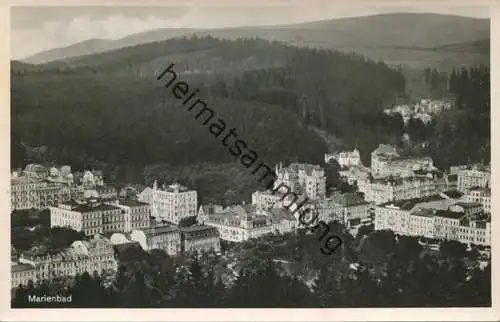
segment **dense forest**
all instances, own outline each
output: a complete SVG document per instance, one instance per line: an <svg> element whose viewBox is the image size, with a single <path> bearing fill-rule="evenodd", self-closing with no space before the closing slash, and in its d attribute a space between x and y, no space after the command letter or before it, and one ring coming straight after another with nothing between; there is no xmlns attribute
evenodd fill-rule
<svg viewBox="0 0 500 322"><path fill-rule="evenodd" d="M188 39L175 39L132 47L86 57L69 62L56 62L29 68L23 64L13 63L11 76L12 86L12 167L19 167L30 161L53 161L70 164L77 170L86 167L103 167L113 180L120 182L144 182L143 173L162 164L172 167L190 167L195 164L210 163L224 163L231 167L236 160L197 123L190 114L178 108L178 103L154 77L173 61L176 71L193 87L200 88L200 96L257 151L262 159L271 164L281 161L299 161L320 164L328 146L312 127L322 129L343 139L346 146L357 145L367 155L379 143L398 138L403 130L402 119L383 115L383 107L394 102L405 92L404 76L383 63L368 60L360 56L324 50L298 48L259 39L221 40L210 37ZM229 181L239 199L245 194L234 181ZM46 146L46 153L33 153L31 147ZM214 167L208 167L214 176L225 176L226 169L219 167L219 174L213 173ZM236 176L245 176L242 168Z"/></svg>
<svg viewBox="0 0 500 322"><path fill-rule="evenodd" d="M423 77L431 92L454 99L456 108L441 114L427 126L413 119L405 126L400 115L386 116L382 109L406 100L406 82L400 68L390 68L382 62L376 62L355 54L347 54L323 49L299 48L260 39L221 40L210 37L190 37L145 44L65 61L59 61L36 66L12 62L12 112L11 125L12 167L20 167L29 162L54 162L71 164L75 170L91 167L105 169L107 181L149 183L153 177L182 181L204 191L200 196L223 203L249 199L249 192L259 187L257 180L253 181L235 159L194 120L192 115L181 109L177 100L154 78L173 61L177 73L193 88L200 88L199 97L217 111L218 115L255 149L261 159L268 163L297 161L322 164L323 154L333 146L319 135L319 130L335 138L334 148L359 148L363 163L369 166L371 152L382 142L402 147L402 134L409 132L413 145L426 142L425 148L415 152L432 156L443 171L450 165L489 160L489 68L483 66L443 73L430 68L423 71ZM199 165L195 174L191 169L194 165ZM32 148L44 146L35 153ZM226 193L212 191L233 190ZM244 181L240 185L235 177Z"/></svg>
<svg viewBox="0 0 500 322"><path fill-rule="evenodd" d="M428 142L426 148L418 152L432 157L439 168L445 170L450 166L475 162L490 162L491 157L490 132L491 109L490 86L490 69L481 65L476 67L455 69L448 75L439 74L434 70L424 70L429 82L429 87L442 92L443 84L443 77L447 95L452 98L454 105L452 109L442 112L430 123L426 125L417 119L410 119L406 127L406 131L415 143Z"/></svg>

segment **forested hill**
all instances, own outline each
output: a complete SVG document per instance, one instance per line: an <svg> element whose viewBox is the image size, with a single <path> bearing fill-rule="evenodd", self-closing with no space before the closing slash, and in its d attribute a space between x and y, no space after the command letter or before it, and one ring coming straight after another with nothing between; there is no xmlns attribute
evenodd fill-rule
<svg viewBox="0 0 500 322"><path fill-rule="evenodd" d="M395 62L422 61L422 57L426 58L424 69L429 62L441 63L443 57L428 52L424 57L421 52L402 50L402 48L431 48L453 44L473 42L479 39L490 39L490 23L488 19L480 19L458 16L424 13L392 13L369 16L327 20L279 26L245 27L206 30L166 28L139 33L115 40L92 39L63 48L57 48L42 52L25 59L30 63L40 63L111 50L186 35L211 36L229 39L256 37L272 40L283 41L300 47L309 46L361 52L369 57ZM469 47L467 52L447 58L466 64L479 59L478 55L466 54L471 52Z"/></svg>
<svg viewBox="0 0 500 322"><path fill-rule="evenodd" d="M402 127L401 120L384 117L381 110L405 91L405 81L401 74L382 63L370 61L362 57L323 50L301 49L258 39L231 41L206 37L187 39L172 39L89 56L69 62L61 62L38 66L35 71L12 63L12 112L13 166L22 163L23 153L20 143L29 146L47 145L50 151L46 158L72 163L75 167L87 165L97 161L137 169L154 164L189 165L205 162L231 162L235 159L185 111L178 108L178 103L156 79L156 75L171 63L175 63L175 68L190 85L201 88L199 96L207 100L268 163L285 160L321 163L326 144L317 133L307 126L313 125L343 138L348 146L356 143L366 154L379 143L399 134Z"/></svg>

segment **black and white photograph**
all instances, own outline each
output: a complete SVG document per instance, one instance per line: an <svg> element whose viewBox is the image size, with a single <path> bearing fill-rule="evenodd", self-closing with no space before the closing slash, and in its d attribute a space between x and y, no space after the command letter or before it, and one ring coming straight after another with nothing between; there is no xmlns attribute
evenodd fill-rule
<svg viewBox="0 0 500 322"><path fill-rule="evenodd" d="M231 309L492 308L492 176L490 56L490 6L482 5L358 5L312 1L308 4L257 4L208 6L203 4L83 6L10 6L10 184L8 190L10 221L10 309L160 309Z"/></svg>

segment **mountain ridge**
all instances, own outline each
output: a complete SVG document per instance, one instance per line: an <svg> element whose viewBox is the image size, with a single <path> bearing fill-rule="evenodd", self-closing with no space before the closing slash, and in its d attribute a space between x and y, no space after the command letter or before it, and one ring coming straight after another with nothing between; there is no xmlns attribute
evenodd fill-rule
<svg viewBox="0 0 500 322"><path fill-rule="evenodd" d="M219 38L233 39L258 37L264 39L282 41L299 47L310 46L349 51L371 46L382 47L437 47L461 43L471 42L490 37L489 19L474 18L450 15L402 13L392 13L368 16L321 20L296 24L289 24L273 26L237 27L213 29L179 28L162 28L130 35L116 40L102 39L98 41L92 39L62 48L51 49L20 60L24 62L38 64L52 61L70 59L74 57L118 49L143 43L165 40L171 38L193 35L202 36L209 35ZM436 34L435 30L441 31Z"/></svg>

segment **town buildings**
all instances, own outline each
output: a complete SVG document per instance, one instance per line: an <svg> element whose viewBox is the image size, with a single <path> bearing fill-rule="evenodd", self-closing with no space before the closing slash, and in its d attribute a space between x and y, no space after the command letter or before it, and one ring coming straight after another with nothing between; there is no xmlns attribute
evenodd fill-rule
<svg viewBox="0 0 500 322"><path fill-rule="evenodd" d="M418 171L431 172L436 170L430 157L414 157L408 158L400 157L395 148L389 145L380 144L377 149L372 152L371 157L371 164L372 176L377 177L397 176L404 177L410 177L415 175L414 171Z"/></svg>
<svg viewBox="0 0 500 322"><path fill-rule="evenodd" d="M270 233L280 232L281 233L290 232L296 226L289 221L295 222L295 218L291 216L287 218L275 218L274 221L272 216L273 212L258 212L257 206L251 205L235 206L225 208L223 212L204 217L200 223L217 228L220 234L221 239L233 242L242 242L252 238L257 238ZM274 213L277 214L280 209L276 209Z"/></svg>
<svg viewBox="0 0 500 322"><path fill-rule="evenodd" d="M334 153L329 153L325 154L325 163L329 163L332 159L336 160L342 168L348 168L352 166L359 166L363 164L361 162L359 150L355 149L352 151L345 151Z"/></svg>
<svg viewBox="0 0 500 322"><path fill-rule="evenodd" d="M348 169L339 171L339 173L340 177L350 185L358 184L356 183L359 181L364 181L370 178L371 174L369 169L362 166L353 166L349 168Z"/></svg>
<svg viewBox="0 0 500 322"><path fill-rule="evenodd" d="M124 200L106 203L99 201L78 202L73 200L65 203L61 203L56 207L50 207L51 221L51 227L68 227L77 231L81 231L90 236L103 233L122 232L129 232L134 229L139 229L149 227L150 215L149 205L132 200L124 199Z"/></svg>
<svg viewBox="0 0 500 322"><path fill-rule="evenodd" d="M220 241L219 234L216 228L208 226L199 225L195 225L188 227L181 227L164 225L160 226L152 225L151 227L139 230L134 230L129 234L114 234L110 239L116 244L123 244L133 242L137 242L143 250L148 251L156 249L165 251L169 256L175 256L183 253L198 252L205 252L211 250L218 252L220 251Z"/></svg>
<svg viewBox="0 0 500 322"><path fill-rule="evenodd" d="M129 232L133 230L142 229L150 227L150 223L151 207L146 203L140 202L134 199L130 198L126 198L118 200L114 203L115 206L124 210L125 224L123 232Z"/></svg>
<svg viewBox="0 0 500 322"><path fill-rule="evenodd" d="M11 178L11 209L42 209L54 206L61 202L66 202L72 199L83 199L85 191L91 189L98 189L102 190L104 186L102 172L98 171L87 171L81 176L77 173L73 175L69 166L55 167L47 167L36 164L29 164L20 172L13 172ZM111 187L107 187L107 193L115 189Z"/></svg>
<svg viewBox="0 0 500 322"><path fill-rule="evenodd" d="M60 202L69 200L71 197L71 189L67 186L63 184L40 181L31 177L17 177L11 178L11 209L30 209L32 208L41 209L56 205Z"/></svg>
<svg viewBox="0 0 500 322"><path fill-rule="evenodd" d="M375 206L375 230L390 230L397 234L413 236L420 236L428 238L446 240L453 240L466 243L489 246L491 242L491 229L489 219L481 218L480 214L469 212L459 203L452 205L446 210L421 207L418 202L410 202L401 201L396 203L392 202Z"/></svg>
<svg viewBox="0 0 500 322"><path fill-rule="evenodd" d="M324 198L326 195L326 179L324 169L317 165L293 163L287 167L283 167L281 164L276 167L277 180L275 182L275 188L281 185L287 186L290 190L298 195L304 195L313 200Z"/></svg>
<svg viewBox="0 0 500 322"><path fill-rule="evenodd" d="M20 284L26 285L30 279L34 282L53 279L53 278L67 276L73 276L87 272L91 274L95 272L99 273L117 270L117 264L114 257L114 252L112 243L107 239L97 234L93 239L73 242L69 248L59 252L55 252L45 249L35 249L21 253L17 263L12 266L12 281L11 286L16 287Z"/></svg>
<svg viewBox="0 0 500 322"><path fill-rule="evenodd" d="M481 204L484 212L489 213L491 213L491 189L489 188L475 187L473 188L467 189L467 190L464 196L464 199L469 202L476 202Z"/></svg>
<svg viewBox="0 0 500 322"><path fill-rule="evenodd" d="M482 167L477 165L468 169L463 169L458 171L458 185L457 189L462 192L466 192L468 188L481 187L489 187L490 185L491 173L489 167Z"/></svg>
<svg viewBox="0 0 500 322"><path fill-rule="evenodd" d="M145 251L149 251L153 249L159 249L165 251L168 255L173 256L180 254L182 249L181 233L177 227L173 226L151 226L151 227L139 230L131 231L130 240L138 242Z"/></svg>
<svg viewBox="0 0 500 322"><path fill-rule="evenodd" d="M359 191L364 193L365 201L377 204L393 201L417 198L421 198L434 195L437 193L435 180L425 177L410 177L406 178L396 177L389 177L387 178L366 180L358 182Z"/></svg>
<svg viewBox="0 0 500 322"><path fill-rule="evenodd" d="M181 185L177 184L173 184L167 187L159 188L156 180L152 189L146 188L138 197L139 201L147 203L151 206L151 215L174 224L178 224L183 218L195 216L197 215L197 192Z"/></svg>
<svg viewBox="0 0 500 322"><path fill-rule="evenodd" d="M216 252L220 252L220 237L217 228L209 226L195 225L188 227L183 227L179 228L181 235L181 240L182 252L205 252L210 250L214 250Z"/></svg>

